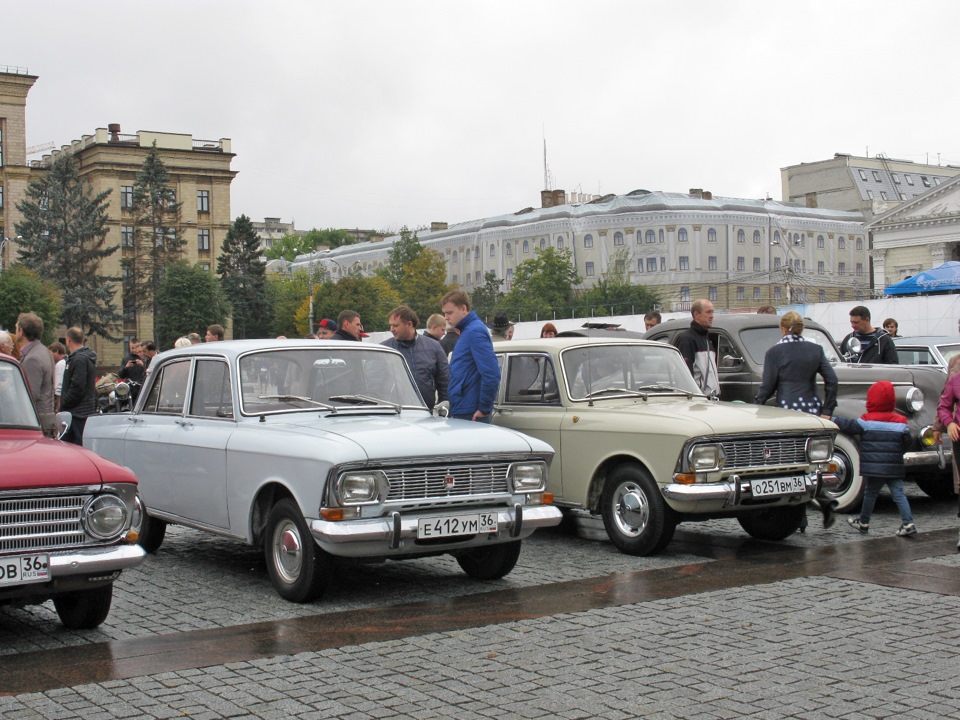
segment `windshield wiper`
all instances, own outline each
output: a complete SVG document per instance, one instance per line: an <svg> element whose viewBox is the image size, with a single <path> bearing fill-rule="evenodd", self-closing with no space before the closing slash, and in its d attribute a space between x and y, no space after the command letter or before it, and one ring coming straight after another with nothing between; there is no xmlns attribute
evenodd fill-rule
<svg viewBox="0 0 960 720"><path fill-rule="evenodd" d="M355 404L362 404L391 407L398 415L401 410L401 405L378 398L361 394L345 394L343 395L335 395L328 397L332 401L337 401Z"/></svg>
<svg viewBox="0 0 960 720"><path fill-rule="evenodd" d="M610 387L590 392L585 395L585 399L590 399L603 394L612 393L616 393L632 397L640 396L643 393L638 393L637 391L620 388Z"/></svg>
<svg viewBox="0 0 960 720"><path fill-rule="evenodd" d="M635 390L639 391L658 392L663 392L678 393L688 397L692 397L692 393L672 386L656 384L638 386Z"/></svg>
<svg viewBox="0 0 960 720"><path fill-rule="evenodd" d="M303 396L293 395L285 394L287 395L262 395L258 396L258 400L278 400L286 402L301 401L336 413L337 409L335 406Z"/></svg>

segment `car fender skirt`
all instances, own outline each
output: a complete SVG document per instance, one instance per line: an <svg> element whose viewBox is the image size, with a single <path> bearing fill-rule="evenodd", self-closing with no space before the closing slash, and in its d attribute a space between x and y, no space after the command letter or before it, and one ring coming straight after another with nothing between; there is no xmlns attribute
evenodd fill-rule
<svg viewBox="0 0 960 720"><path fill-rule="evenodd" d="M396 512L382 518L367 520L329 521L316 518L308 521L312 535L321 548L333 555L348 557L384 557L433 553L486 545L492 542L506 542L530 536L536 529L558 525L563 518L560 509L552 505L522 506L518 504L511 508L492 511L488 508L462 508L444 513L450 515L467 515L479 512L497 512L497 533L457 536L431 540L429 544L418 544L417 537L419 520L436 514L415 513L407 515Z"/></svg>

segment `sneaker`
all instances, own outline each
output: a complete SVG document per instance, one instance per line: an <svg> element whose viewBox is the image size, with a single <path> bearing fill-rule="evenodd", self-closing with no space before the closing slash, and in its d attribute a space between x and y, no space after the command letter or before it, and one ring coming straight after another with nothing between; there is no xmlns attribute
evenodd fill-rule
<svg viewBox="0 0 960 720"><path fill-rule="evenodd" d="M857 529L861 533L867 533L869 530L869 523L862 523L859 517L849 517L847 520L848 524L853 528Z"/></svg>
<svg viewBox="0 0 960 720"><path fill-rule="evenodd" d="M917 534L917 529L914 523L903 523L897 531L895 535L902 537L911 536Z"/></svg>

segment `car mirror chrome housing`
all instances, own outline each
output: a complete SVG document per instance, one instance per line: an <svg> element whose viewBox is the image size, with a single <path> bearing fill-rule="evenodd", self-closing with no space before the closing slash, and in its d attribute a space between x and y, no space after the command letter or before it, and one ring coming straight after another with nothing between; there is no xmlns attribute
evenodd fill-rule
<svg viewBox="0 0 960 720"><path fill-rule="evenodd" d="M435 406L434 411L435 415L439 417L444 418L449 417L450 413L450 406L449 401L442 401Z"/></svg>
<svg viewBox="0 0 960 720"><path fill-rule="evenodd" d="M66 411L62 411L57 413L55 417L57 438L62 439L68 430L72 422L72 414Z"/></svg>

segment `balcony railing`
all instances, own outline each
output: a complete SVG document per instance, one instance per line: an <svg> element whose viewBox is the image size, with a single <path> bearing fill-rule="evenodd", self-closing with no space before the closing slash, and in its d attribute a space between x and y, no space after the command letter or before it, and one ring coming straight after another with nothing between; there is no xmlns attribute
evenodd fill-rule
<svg viewBox="0 0 960 720"><path fill-rule="evenodd" d="M197 150L211 152L223 152L222 141L206 140L194 139L192 143L193 150Z"/></svg>

